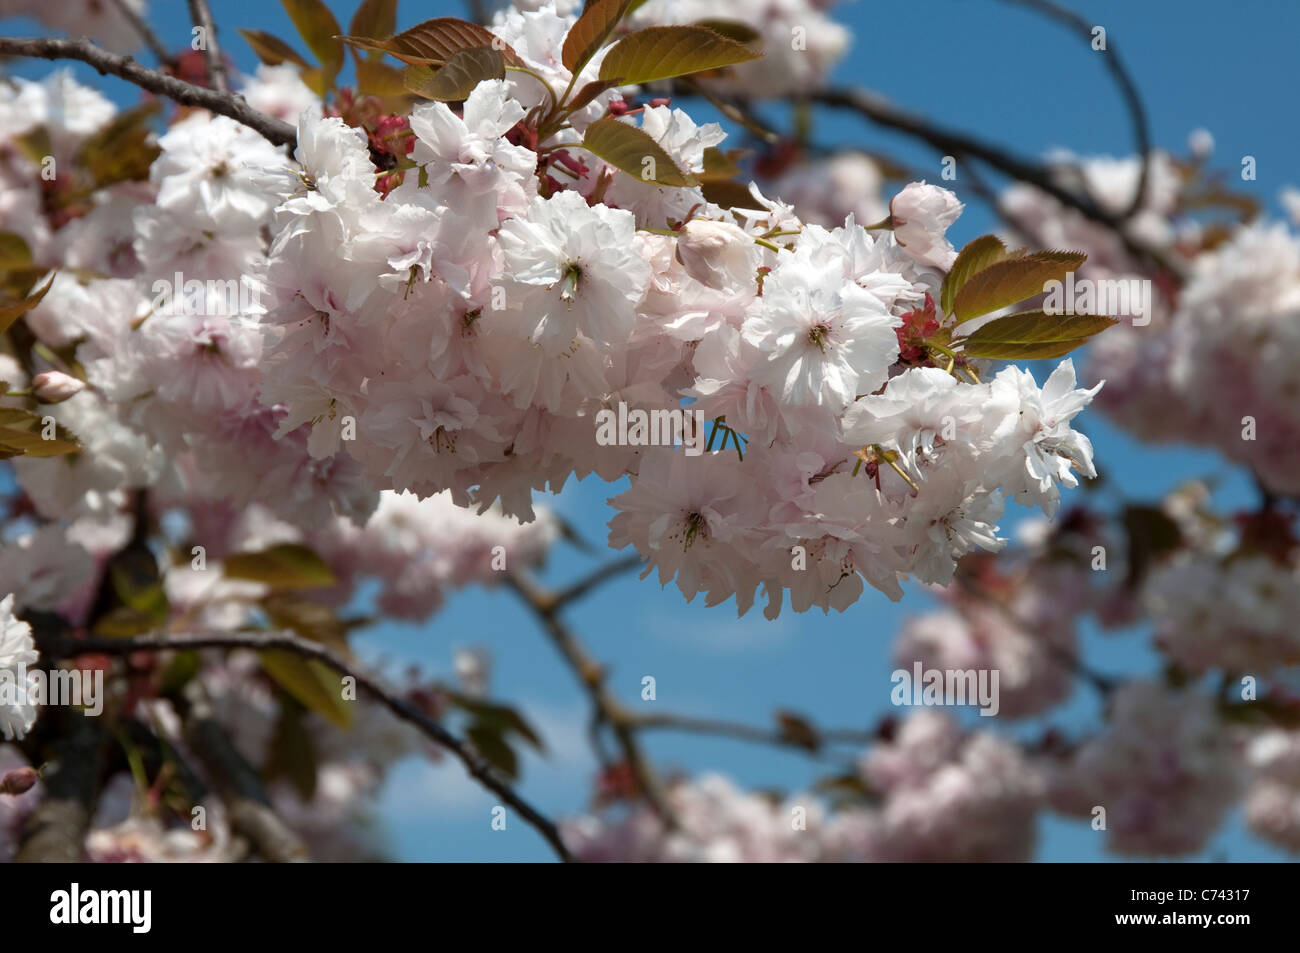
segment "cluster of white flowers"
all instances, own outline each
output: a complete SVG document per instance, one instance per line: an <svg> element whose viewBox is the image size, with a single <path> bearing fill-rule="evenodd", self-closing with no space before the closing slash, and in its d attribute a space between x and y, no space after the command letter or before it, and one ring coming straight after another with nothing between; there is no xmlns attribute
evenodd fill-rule
<svg viewBox="0 0 1300 953"><path fill-rule="evenodd" d="M1247 822L1254 833L1292 852L1300 852L1300 732L1277 730L1264 731L1252 741L1246 753L1253 777L1244 798L1244 808Z"/></svg>
<svg viewBox="0 0 1300 953"><path fill-rule="evenodd" d="M1191 673L1199 674L1214 668L1260 676L1300 662L1300 634L1294 621L1300 617L1300 575L1294 565L1261 555L1221 558L1189 552L1155 571L1145 587L1146 606L1154 622L1157 643L1165 654Z"/></svg>
<svg viewBox="0 0 1300 953"><path fill-rule="evenodd" d="M326 526L337 513L364 524L383 490L410 491L532 519L534 491L561 488L570 476L632 477L611 527L612 546L633 546L687 595L749 608L760 585L775 616L789 587L795 609L846 607L868 583L896 598L903 577L946 583L958 558L974 549L996 550L1004 496L1054 512L1060 489L1093 472L1090 443L1069 424L1099 388L1078 389L1068 360L1043 385L1014 366L979 384L903 360L899 341L916 325L946 319L932 304L955 252L943 234L962 208L947 190L911 184L893 201L894 232L870 233L851 217L834 230L802 223L791 207L754 193L753 209L730 212L706 201L699 187L663 188L616 170L579 145L579 131L618 97L606 91L549 140L521 145L519 122L550 95L535 78L513 71L509 80L480 82L459 114L440 102L417 106L409 120L414 169L381 196L366 134L312 108L301 113L296 165L245 126L197 113L170 127L128 226L111 199L32 246L51 265L69 229L122 236L84 264L116 277L89 281L62 272L28 323L45 344L74 349L91 387L49 410L89 447L52 480L36 461L19 461L19 479L48 518L111 510L125 488L150 485L265 507L297 526ZM596 440L596 414L622 404L645 411L698 412L736 446L692 458L670 447L606 446ZM112 117L112 108L61 80L41 86L20 81L6 95L32 103L26 127L43 122L75 142ZM571 78L555 54L572 20L547 7L503 16L496 29L526 64L560 91ZM682 170L698 172L723 131L663 105L624 118L652 136ZM29 192L39 177L23 157L9 157ZM595 79L599 54L578 79ZM83 98L95 119L76 118ZM128 236L131 254L111 253Z"/></svg>
<svg viewBox="0 0 1300 953"><path fill-rule="evenodd" d="M0 17L23 16L35 19L44 27L53 31L94 38L99 45L117 53L131 53L142 45L142 37L126 11L141 17L146 13L146 0L62 0L52 3L41 0L0 0Z"/></svg>
<svg viewBox="0 0 1300 953"><path fill-rule="evenodd" d="M1212 699L1193 690L1181 690L1150 682L1131 682L1117 689L1108 701L1109 710L1106 730L1087 741L1066 760L1049 771L1049 789L1054 807L1064 813L1095 818L1094 808L1103 807L1109 847L1117 853L1139 856L1182 856L1200 851L1242 789L1239 742L1218 716Z"/></svg>
<svg viewBox="0 0 1300 953"><path fill-rule="evenodd" d="M595 814L571 819L562 826L566 841L581 860L629 862L1005 862L1029 860L1035 843L1036 817L1045 791L1039 772L1014 744L989 733L965 734L949 716L925 709L899 725L894 738L868 751L861 763L862 781L878 804L830 810L817 798L802 794L779 799L743 791L722 776L710 775L672 785L668 801L680 826L669 830L650 807L638 806L626 817L612 821Z"/></svg>
<svg viewBox="0 0 1300 953"><path fill-rule="evenodd" d="M6 740L23 737L35 722L36 712L28 700L25 692L14 692L15 688L26 688L22 682L28 667L37 661L38 657L30 625L14 616L14 594L9 594L0 600L0 675L9 686L8 696L0 707L0 732Z"/></svg>

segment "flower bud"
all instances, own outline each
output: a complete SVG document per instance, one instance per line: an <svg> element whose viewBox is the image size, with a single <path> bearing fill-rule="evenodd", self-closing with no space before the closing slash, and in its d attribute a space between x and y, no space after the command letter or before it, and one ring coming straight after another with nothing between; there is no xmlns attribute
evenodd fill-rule
<svg viewBox="0 0 1300 953"><path fill-rule="evenodd" d="M42 403L51 404L61 403L83 390L86 386L83 381L59 371L47 371L36 375L33 379L31 388L33 396Z"/></svg>
<svg viewBox="0 0 1300 953"><path fill-rule="evenodd" d="M677 251L678 257L689 275L704 285L719 290L752 281L756 263L753 239L738 227L727 223L697 219L689 222L680 230Z"/></svg>
<svg viewBox="0 0 1300 953"><path fill-rule="evenodd" d="M899 244L921 264L940 269L949 269L957 255L945 236L946 230L962 212L963 205L950 190L923 183L911 183L893 198L890 207L895 236Z"/></svg>
<svg viewBox="0 0 1300 953"><path fill-rule="evenodd" d="M20 795L31 789L39 778L38 772L33 767L24 767L10 771L0 779L0 794L13 795Z"/></svg>

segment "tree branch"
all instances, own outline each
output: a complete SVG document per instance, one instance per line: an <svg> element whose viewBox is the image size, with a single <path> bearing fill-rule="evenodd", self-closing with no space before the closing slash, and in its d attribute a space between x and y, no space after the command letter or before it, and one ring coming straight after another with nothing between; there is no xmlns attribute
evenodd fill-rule
<svg viewBox="0 0 1300 953"><path fill-rule="evenodd" d="M143 18L123 0L110 0L121 15L127 20L156 58L160 65L171 64L171 58L165 46Z"/></svg>
<svg viewBox="0 0 1300 953"><path fill-rule="evenodd" d="M1130 113L1137 149L1142 158L1137 188L1130 204L1120 217L1120 221L1126 221L1134 216L1144 204L1148 187L1151 145L1149 125L1145 108L1136 86L1108 35L1104 51L1106 66L1120 90ZM1027 7L1055 20L1080 33L1085 41L1091 46L1093 25L1078 14L1050 0L1004 0L1007 2Z"/></svg>
<svg viewBox="0 0 1300 953"><path fill-rule="evenodd" d="M204 51L208 80L213 89L222 94L229 94L229 88L226 68L222 58L216 35L216 29L206 0L189 0L189 7L194 24L202 29L204 38Z"/></svg>
<svg viewBox="0 0 1300 953"><path fill-rule="evenodd" d="M242 648L256 651L283 650L320 662L342 675L353 677L357 685L386 707L398 718L412 725L457 758L471 776L513 808L548 842L562 860L569 861L573 859L554 824L512 789L506 779L469 744L456 737L442 725L405 699L393 693L371 676L354 670L324 645L287 633L240 632L236 633L205 633L189 635L147 635L125 638L56 638L40 648L43 653L56 657L69 657L84 653L99 653L120 656L140 651L188 650L208 648Z"/></svg>
<svg viewBox="0 0 1300 953"><path fill-rule="evenodd" d="M219 792L229 814L232 829L246 837L267 861L275 863L306 862L310 860L306 847L301 839L272 809L270 799L259 775L236 748L224 729L214 717L210 703L194 682L190 695L190 708L186 734L191 747Z"/></svg>
<svg viewBox="0 0 1300 953"><path fill-rule="evenodd" d="M634 718L610 692L605 683L605 672L558 616L561 607L591 589L601 581L641 563L637 556L635 564L629 558L608 565L559 595L548 593L522 574L508 574L507 583L537 616L548 636L587 692L599 720L609 725L628 765L646 799L667 826L677 827L678 823L663 786L635 736Z"/></svg>
<svg viewBox="0 0 1300 953"><path fill-rule="evenodd" d="M920 116L898 109L878 95L859 89L827 88L810 93L811 100L831 107L853 111L875 124L898 131L927 143L943 154L978 159L1012 178L1036 187L1061 203L1113 231L1132 255L1181 278L1183 271L1159 250L1151 248L1131 235L1124 225L1124 218L1107 212L1088 197L1079 195L1059 184L1046 167L964 133L937 126Z"/></svg>
<svg viewBox="0 0 1300 953"><path fill-rule="evenodd" d="M75 712L66 712L63 722L70 722L55 746L54 769L45 776L46 797L27 821L16 860L20 862L45 862L74 863L84 860L86 834L91 823L98 794L99 777L103 764L103 733L97 720Z"/></svg>
<svg viewBox="0 0 1300 953"><path fill-rule="evenodd" d="M100 73L115 75L148 91L168 98L184 106L199 107L230 118L256 131L275 145L296 146L296 129L289 124L252 109L241 97L204 88L144 67L130 57L113 54L84 39L18 38L0 37L0 55L15 55L53 60L70 59L87 63Z"/></svg>

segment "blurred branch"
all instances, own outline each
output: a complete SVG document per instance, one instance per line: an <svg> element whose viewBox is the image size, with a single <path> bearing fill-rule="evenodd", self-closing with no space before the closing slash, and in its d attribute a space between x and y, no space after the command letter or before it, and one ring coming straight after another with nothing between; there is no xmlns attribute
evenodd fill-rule
<svg viewBox="0 0 1300 953"><path fill-rule="evenodd" d="M170 64L171 58L157 35L140 15L123 0L109 0L119 13L127 20L156 58L160 65Z"/></svg>
<svg viewBox="0 0 1300 953"><path fill-rule="evenodd" d="M513 808L545 838L562 860L573 860L555 825L513 790L505 777L472 747L406 699L392 692L371 676L355 670L323 644L285 633L238 632L182 635L146 635L123 638L54 638L41 647L42 654L55 657L70 657L84 653L99 653L120 656L142 651L189 650L208 648L241 648L255 651L284 650L322 663L341 675L352 677L358 686L390 710L397 718L412 725L457 758L471 776Z"/></svg>
<svg viewBox="0 0 1300 953"><path fill-rule="evenodd" d="M599 721L608 724L641 791L664 823L670 827L679 826L663 786L635 736L634 717L610 692L605 682L605 672L566 625L559 618L558 613L563 606L584 594L606 579L640 564L640 556L611 563L559 594L548 593L523 574L510 574L506 581L539 619L546 633L589 696Z"/></svg>
<svg viewBox="0 0 1300 953"><path fill-rule="evenodd" d="M721 737L785 748L794 748L809 754L816 753L807 743L780 731L720 719L700 718L670 713L658 713L633 716L633 727L639 730L665 730ZM834 729L815 729L817 740L823 743L869 746L880 740L878 732Z"/></svg>
<svg viewBox="0 0 1300 953"><path fill-rule="evenodd" d="M272 809L269 797L258 773L243 757L214 716L209 702L199 690L190 692L190 709L187 727L187 737L193 750L221 795L229 815L232 828L250 841L265 860L275 863L306 862L310 859L303 841Z"/></svg>
<svg viewBox="0 0 1300 953"><path fill-rule="evenodd" d="M70 722L55 745L54 766L45 775L46 796L27 821L16 858L17 862L45 862L74 863L83 861L86 835L94 813L103 758L103 731L99 722L76 712L66 712L63 722Z"/></svg>
<svg viewBox="0 0 1300 953"><path fill-rule="evenodd" d="M1126 221L1134 216L1144 204L1148 187L1151 146L1149 124L1145 108L1136 86L1118 54L1111 39L1107 34L1104 60L1126 103L1131 119L1138 152L1142 159L1137 188L1130 204L1120 217L1120 221ZM1094 25L1078 14L1051 0L1003 0L1009 3L1024 6L1055 20L1080 33L1085 42L1091 46Z"/></svg>
<svg viewBox="0 0 1300 953"><path fill-rule="evenodd" d="M296 144L296 131L292 125L264 114L247 105L241 97L204 88L144 67L130 57L113 54L84 39L18 38L0 37L0 55L14 55L52 60L69 59L85 62L102 74L115 75L148 91L169 98L181 105L203 108L217 114L226 116L252 129L274 144L293 148Z"/></svg>
<svg viewBox="0 0 1300 953"><path fill-rule="evenodd" d="M195 25L203 30L204 40L204 53L209 84L219 93L228 94L229 88L226 70L217 40L216 29L206 0L188 0L192 19Z"/></svg>

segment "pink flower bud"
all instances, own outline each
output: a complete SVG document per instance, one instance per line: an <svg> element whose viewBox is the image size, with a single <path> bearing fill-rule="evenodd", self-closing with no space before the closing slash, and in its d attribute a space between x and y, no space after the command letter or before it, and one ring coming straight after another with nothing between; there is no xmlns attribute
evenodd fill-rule
<svg viewBox="0 0 1300 953"><path fill-rule="evenodd" d="M60 371L47 371L36 375L32 382L32 393L41 403L52 404L61 403L83 390L86 386L84 382Z"/></svg>
<svg viewBox="0 0 1300 953"><path fill-rule="evenodd" d="M24 767L10 771L0 779L0 794L15 795L20 795L31 789L39 778L39 774L34 768Z"/></svg>
<svg viewBox="0 0 1300 953"><path fill-rule="evenodd" d="M957 253L945 237L945 232L961 213L963 205L950 190L922 183L910 183L893 198L890 207L895 236L899 244L921 264L943 270L950 269Z"/></svg>

